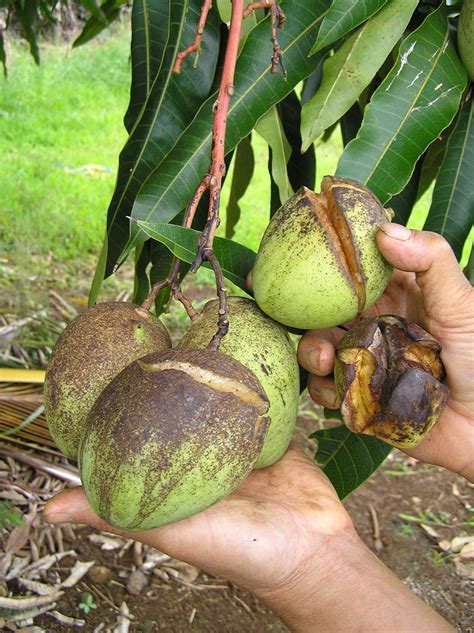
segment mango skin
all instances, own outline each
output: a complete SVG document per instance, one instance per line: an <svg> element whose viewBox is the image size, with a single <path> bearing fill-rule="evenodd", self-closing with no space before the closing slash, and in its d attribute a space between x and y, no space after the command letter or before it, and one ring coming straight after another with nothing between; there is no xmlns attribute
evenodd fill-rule
<svg viewBox="0 0 474 633"><path fill-rule="evenodd" d="M184 519L208 507L233 491L250 473L263 444L268 421L264 414L268 407L268 401L256 378L244 367L229 356L210 350L168 350L147 356L129 365L102 392L89 414L79 452L79 467L85 493L94 511L102 518L116 527L129 530L146 530ZM202 369L232 384L217 385L215 380L203 381L199 374ZM243 385L258 405L243 400L235 391ZM152 369L165 362L170 363L174 368ZM188 372L178 369L181 362L187 362Z"/></svg>
<svg viewBox="0 0 474 633"><path fill-rule="evenodd" d="M269 416L271 421L262 450L253 468L262 468L273 464L286 452L295 428L300 394L298 365L294 347L285 329L262 312L253 300L235 296L229 296L228 303L229 329L221 344L220 351L236 359L254 373L260 382L270 402ZM194 323L177 346L178 349L189 348L205 348L216 331L218 303L215 299L206 304L199 319Z"/></svg>
<svg viewBox="0 0 474 633"><path fill-rule="evenodd" d="M302 329L318 329L336 326L355 318L359 312L358 298L350 279L340 265L337 251L333 248L321 223L306 197L314 193L303 187L276 212L262 239L252 274L254 297L261 310L277 321L287 326ZM356 189L343 188L339 193L339 203L344 204L345 213L366 282L365 310L380 296L390 280L392 269L379 252L375 239L377 228L389 220L385 211L371 194L365 195L367 190L357 191L358 184L354 183ZM347 201L349 194L353 199Z"/></svg>
<svg viewBox="0 0 474 633"><path fill-rule="evenodd" d="M108 302L98 304L75 318L66 328L57 341L49 361L44 384L44 403L49 429L56 444L66 456L76 459L80 440L86 418L96 399L109 382L125 367L134 360L149 353L169 348L171 343L168 333L160 321L149 312L132 303L122 302Z"/></svg>

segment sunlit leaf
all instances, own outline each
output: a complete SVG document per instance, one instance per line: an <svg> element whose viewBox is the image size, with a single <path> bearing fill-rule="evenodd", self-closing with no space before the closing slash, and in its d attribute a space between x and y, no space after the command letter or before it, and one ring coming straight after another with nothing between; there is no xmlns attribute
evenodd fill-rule
<svg viewBox="0 0 474 633"><path fill-rule="evenodd" d="M264 139L272 150L272 177L278 188L280 199L283 204L293 193L287 170L287 163L291 153L291 149L285 134L281 120L276 105L269 110L259 119L254 128L256 133Z"/></svg>
<svg viewBox="0 0 474 633"><path fill-rule="evenodd" d="M250 140L250 136L243 138L237 148L235 154L232 181L226 213L226 238L230 239L234 234L235 228L240 218L241 210L239 203L240 199L244 196L253 175L255 162L253 150Z"/></svg>
<svg viewBox="0 0 474 633"><path fill-rule="evenodd" d="M402 190L410 178L416 163L429 144L447 127L455 115L466 83L466 72L459 60L449 36L449 25L443 5L426 18L420 27L406 38L400 48L399 58L394 67L373 95L365 111L364 120L357 136L345 148L337 168L337 176L350 177L365 183L379 198L383 203Z"/></svg>
<svg viewBox="0 0 474 633"><path fill-rule="evenodd" d="M398 40L402 36L411 17L418 4L418 0L392 0L342 44L335 54L327 59L323 66L323 80L318 90L310 101L305 104L302 111L302 122L303 152L307 149L325 130L336 122L355 102L361 93L366 88L381 66Z"/></svg>
<svg viewBox="0 0 474 633"><path fill-rule="evenodd" d="M321 25L316 41L311 50L312 55L343 37L375 13L385 5L388 0L334 0L329 11Z"/></svg>
<svg viewBox="0 0 474 633"><path fill-rule="evenodd" d="M459 260L461 257L464 243L474 223L474 104L472 97L464 105L461 111L455 127L449 138L444 156L435 185L431 207L424 228L441 234L449 241Z"/></svg>
<svg viewBox="0 0 474 633"><path fill-rule="evenodd" d="M286 79L281 73L270 74L271 43L269 39L269 20L265 19L254 27L247 38L238 60L234 83L234 95L230 105L227 122L226 150L230 151L250 132L258 119L271 107L285 96L303 79L312 73L318 65L317 56L308 57L308 50L329 2L325 0L286 0L285 13L299 17L288 21L278 35L284 56L287 73ZM182 134L173 149L142 186L133 207L132 216L136 219L166 222L188 203L209 165L211 142L213 94L201 108L192 122ZM142 239L136 226L132 225L130 238L118 261L123 261L132 247Z"/></svg>

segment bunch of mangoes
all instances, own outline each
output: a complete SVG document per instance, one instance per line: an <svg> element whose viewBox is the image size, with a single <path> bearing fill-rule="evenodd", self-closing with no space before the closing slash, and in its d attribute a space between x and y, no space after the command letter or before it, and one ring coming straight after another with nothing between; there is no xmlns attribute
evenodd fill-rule
<svg viewBox="0 0 474 633"><path fill-rule="evenodd" d="M58 340L51 357L45 381L45 407L51 434L65 455L78 460L84 491L97 514L115 527L131 530L149 529L189 517L234 491L253 469L271 466L287 451L296 423L300 389L299 372L295 348L285 327L310 329L337 326L356 317L374 303L388 284L392 270L377 248L375 237L377 229L392 217L365 186L350 180L325 177L320 195L303 187L276 212L262 240L253 272L253 298L228 297L229 330L217 351L207 348L217 328L219 301L210 301L174 349L164 325L146 309L132 303L112 302L95 305L72 321ZM403 323L397 331L391 320L356 328L340 343L336 367L336 385L343 401L342 416L351 431L375 434L394 444L417 444L438 419L447 397L439 357L439 347L417 329ZM400 386L408 365L419 381L418 399L424 399L423 389L433 389L439 406L419 411L415 430L410 431L410 419L403 418L403 434L396 413L384 411L384 405L401 406ZM391 345L394 340L413 343L404 362L391 372L397 353ZM377 353L370 354L372 343L382 337ZM391 364L382 375L379 368L389 359ZM372 394L376 375L380 392ZM365 408L371 403L370 417Z"/></svg>

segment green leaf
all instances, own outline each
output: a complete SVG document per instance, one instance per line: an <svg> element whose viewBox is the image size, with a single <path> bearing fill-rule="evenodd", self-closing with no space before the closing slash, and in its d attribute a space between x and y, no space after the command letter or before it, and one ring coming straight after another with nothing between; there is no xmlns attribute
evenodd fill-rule
<svg viewBox="0 0 474 633"><path fill-rule="evenodd" d="M97 4L96 0L81 0L81 5L89 11L93 17L100 22L102 22L106 27L108 24L108 20L105 14L102 10Z"/></svg>
<svg viewBox="0 0 474 633"><path fill-rule="evenodd" d="M134 281L133 302L137 304L141 304L149 294L150 288L150 284L147 273L147 268L150 263L150 251L152 240L147 240L147 241L139 245L135 250Z"/></svg>
<svg viewBox="0 0 474 633"><path fill-rule="evenodd" d="M149 237L164 244L176 257L189 264L193 263L197 251L200 232L193 229L188 229L174 225L139 221L140 229ZM242 289L247 292L246 281L248 273L252 270L256 257L256 253L250 249L235 242L224 238L216 237L214 241L214 252L220 263L225 277ZM209 264L205 261L204 265L209 268Z"/></svg>
<svg viewBox="0 0 474 633"><path fill-rule="evenodd" d="M76 39L73 44L73 48L80 46L88 42L95 37L107 27L112 22L119 16L121 7L126 4L127 0L107 0L101 4L100 9L106 19L105 22L93 15L86 22L81 33Z"/></svg>
<svg viewBox="0 0 474 633"><path fill-rule="evenodd" d="M278 188L280 199L283 204L293 193L287 170L287 165L291 152L291 148L286 137L277 107L273 105L257 122L254 128L256 133L267 142L272 151L272 177Z"/></svg>
<svg viewBox="0 0 474 633"><path fill-rule="evenodd" d="M355 138L360 128L362 121L362 114L360 106L357 101L343 116L340 120L341 133L344 147L354 138Z"/></svg>
<svg viewBox="0 0 474 633"><path fill-rule="evenodd" d="M21 25L22 29L22 33L29 45L31 54L38 66L40 62L39 50L35 30L35 24L37 19L38 5L38 0L29 0L26 2L21 2L16 4L16 14Z"/></svg>
<svg viewBox="0 0 474 633"><path fill-rule="evenodd" d="M4 44L3 31L0 31L0 62L1 62L3 66L4 73L5 79L7 76L7 71L6 56Z"/></svg>
<svg viewBox="0 0 474 633"><path fill-rule="evenodd" d="M340 119L343 114L349 110L380 68L398 40L402 36L417 5L419 0L393 0L370 19L348 39L341 46L323 65L323 78L321 86L311 100L304 105L302 113L302 123L303 151L307 149L324 131Z"/></svg>
<svg viewBox="0 0 474 633"><path fill-rule="evenodd" d="M286 80L281 73L273 75L270 71L271 45L269 41L269 22L268 18L256 25L247 38L238 60L234 83L234 95L230 105L227 122L226 151L230 151L250 132L257 121L266 111L283 98L302 80L314 71L318 64L317 57L308 58L307 53L312 40L329 4L328 0L286 0L285 12L296 17L285 24L285 29L278 33L287 72ZM202 106L193 121L183 133L172 150L142 186L133 207L132 216L138 220L166 222L188 203L209 165L212 130L212 105L215 99L214 94ZM132 224L130 238L119 259L123 262L130 249L143 239L137 227Z"/></svg>
<svg viewBox="0 0 474 633"><path fill-rule="evenodd" d="M474 101L471 97L462 108L456 125L448 141L443 161L440 168L433 194L432 202L424 229L439 233L447 239L460 260L464 243L474 222Z"/></svg>
<svg viewBox="0 0 474 633"><path fill-rule="evenodd" d="M449 25L443 5L426 18L419 28L407 37L401 45L398 61L373 95L365 111L364 120L356 138L349 143L341 155L336 174L340 176L353 178L366 184L379 198L383 205L391 197L402 190L410 178L416 163L429 144L447 127L455 115L466 83L466 72L459 60L449 36Z"/></svg>
<svg viewBox="0 0 474 633"><path fill-rule="evenodd" d="M234 234L236 226L240 218L241 212L239 201L244 196L253 175L255 163L254 153L252 148L250 135L241 140L235 152L233 175L228 204L226 211L226 238L230 239Z"/></svg>
<svg viewBox="0 0 474 633"><path fill-rule="evenodd" d="M356 27L361 24L385 5L388 0L334 0L328 13L322 23L315 43L311 50L310 54L312 55L343 37Z"/></svg>
<svg viewBox="0 0 474 633"><path fill-rule="evenodd" d="M5 501L1 500L0 503L0 529L4 528L9 524L13 527L17 527L23 525L23 519L21 513L16 510L9 501Z"/></svg>
<svg viewBox="0 0 474 633"><path fill-rule="evenodd" d="M293 89L277 106L286 136L290 145L292 151L287 165L287 169L290 182L293 191L297 191L302 185L314 190L315 185L316 159L314 147L310 147L306 152L302 153L301 148L302 141L300 132L301 124L301 114L302 106L296 93Z"/></svg>
<svg viewBox="0 0 474 633"><path fill-rule="evenodd" d="M372 475L383 462L391 451L391 446L372 436L351 433L344 425L341 425L314 432L310 437L318 441L318 446L315 455L315 459L330 480L342 500Z"/></svg>
<svg viewBox="0 0 474 633"><path fill-rule="evenodd" d="M180 135L193 118L200 105L210 92L216 66L220 40L219 23L215 11L209 14L202 42L202 54L197 68L186 60L179 75L173 72L174 61L179 50L183 49L194 39L200 14L200 0L171 0L169 13L166 18L166 28L170 31L163 59L158 73L153 80L148 96L127 142L120 155L118 174L114 193L107 212L106 253L106 264L104 269L96 269L90 301L94 302L103 279L112 273L118 257L128 239L129 231L128 217L141 184L173 147ZM168 220L176 216L186 205L187 201L169 215ZM153 11L148 18L164 20L163 14Z"/></svg>
<svg viewBox="0 0 474 633"><path fill-rule="evenodd" d="M401 224L406 225L413 209L413 207L418 197L420 177L421 175L422 163L420 159L416 165L415 169L409 181L402 191L390 199L388 204L395 214L393 220L395 222Z"/></svg>
<svg viewBox="0 0 474 633"><path fill-rule="evenodd" d="M150 92L153 82L159 71L161 65L164 61L168 36L169 22L169 0L133 0L132 21L131 57L132 75L130 93L130 102L124 118L125 127L130 134L135 123L138 119L145 102Z"/></svg>
<svg viewBox="0 0 474 633"><path fill-rule="evenodd" d="M420 198L430 186L437 176L446 149L447 141L452 131L453 124L446 128L442 133L429 147L422 159L422 165L417 198Z"/></svg>

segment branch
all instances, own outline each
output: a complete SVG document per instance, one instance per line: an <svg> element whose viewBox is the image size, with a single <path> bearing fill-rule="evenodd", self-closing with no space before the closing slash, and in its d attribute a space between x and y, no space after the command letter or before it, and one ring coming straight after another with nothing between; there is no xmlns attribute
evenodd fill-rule
<svg viewBox="0 0 474 633"><path fill-rule="evenodd" d="M203 4L201 8L201 12L197 30L193 43L177 55L173 69L173 72L180 74L182 64L185 58L193 52L198 52L194 63L194 67L197 66L200 50L201 41L209 11L212 7L212 0L204 0Z"/></svg>

